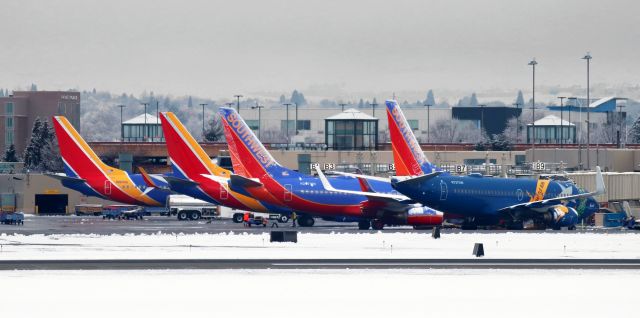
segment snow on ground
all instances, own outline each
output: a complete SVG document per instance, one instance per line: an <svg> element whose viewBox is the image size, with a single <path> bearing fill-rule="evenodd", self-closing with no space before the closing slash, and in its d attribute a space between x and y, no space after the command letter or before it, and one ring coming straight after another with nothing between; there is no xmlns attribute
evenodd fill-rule
<svg viewBox="0 0 640 318"><path fill-rule="evenodd" d="M269 234L226 233L220 234L199 234L109 235L0 235L0 260L17 259L126 259L159 258L163 259L198 258L230 259L239 258L470 258L474 243L484 243L486 258L640 258L640 234L633 232L601 233L484 233L480 232L470 233L443 234L441 239L435 240L427 233L406 233L376 232L374 233L342 234L338 233L326 234L299 233L297 243L269 243Z"/></svg>
<svg viewBox="0 0 640 318"><path fill-rule="evenodd" d="M557 270L553 271L535 270L262 270L196 270L144 271L0 271L0 288L3 294L0 316L7 317L144 317L383 317L579 317L637 317L637 287L640 283L640 272L623 270Z"/></svg>

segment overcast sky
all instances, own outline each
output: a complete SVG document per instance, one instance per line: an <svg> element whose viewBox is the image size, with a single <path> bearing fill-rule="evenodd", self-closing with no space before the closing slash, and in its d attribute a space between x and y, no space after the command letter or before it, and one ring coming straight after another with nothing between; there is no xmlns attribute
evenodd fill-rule
<svg viewBox="0 0 640 318"><path fill-rule="evenodd" d="M497 0L485 1L368 0L240 1L99 1L77 0L46 1L4 0L0 5L0 27L3 42L0 51L0 86L9 89L35 82L42 89L93 88L138 94L144 90L177 95L192 94L204 97L226 97L236 93L289 92L294 88L315 91L371 92L438 89L482 90L496 88L529 88L531 72L527 63L533 56L538 59L537 76L540 85L584 85L585 62L579 58L587 51L592 52L592 81L607 84L640 83L640 1L585 1L536 0L532 1Z"/></svg>

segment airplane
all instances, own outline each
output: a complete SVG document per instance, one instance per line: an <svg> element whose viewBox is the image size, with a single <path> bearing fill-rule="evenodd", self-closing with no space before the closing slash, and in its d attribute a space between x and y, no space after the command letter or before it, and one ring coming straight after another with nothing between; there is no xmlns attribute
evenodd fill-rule
<svg viewBox="0 0 640 318"><path fill-rule="evenodd" d="M173 172L172 176L165 177L173 191L183 194L218 205L223 205L235 209L246 211L280 213L280 221L287 221L291 212L289 208L257 201L248 193L241 189L237 191L229 186L228 182L233 173L221 167L214 163L173 112L161 112L160 117L169 156ZM235 213L233 217L235 222L242 222L243 213Z"/></svg>
<svg viewBox="0 0 640 318"><path fill-rule="evenodd" d="M287 168L279 164L265 148L239 114L233 108L219 108L234 168L235 175L230 179L233 185L243 186L251 192L255 198L275 204L287 206L300 215L297 222L301 226L314 226L314 216L326 218L344 218L358 220L359 229L382 229L386 225L412 225L416 227L441 226L443 213L424 205L415 203L403 196L395 194L388 180L365 180L347 176L334 177L329 181L318 169L319 177L309 176Z"/></svg>
<svg viewBox="0 0 640 318"><path fill-rule="evenodd" d="M167 197L171 192L162 176L147 174L143 169L141 174L130 174L125 171L106 165L94 152L71 124L65 116L54 116L52 119L64 166L64 173L49 173L48 176L60 180L63 186L88 196L92 196L127 204L143 206L165 206Z"/></svg>
<svg viewBox="0 0 640 318"><path fill-rule="evenodd" d="M395 100L387 100L386 109L392 145L396 176L391 178L393 188L399 192L416 201L442 211L449 216L459 216L463 219L462 228L467 229L475 229L479 225L494 225L502 223L509 228L520 229L531 221L539 227L559 229L563 226L574 230L579 219L595 213L600 206L593 197L605 192L604 181L599 167L596 168L596 192L586 192L578 189L573 182L565 181L483 177L480 173L466 176L458 176L447 173L430 163L418 143L402 111ZM583 199L584 210L580 215L576 208Z"/></svg>

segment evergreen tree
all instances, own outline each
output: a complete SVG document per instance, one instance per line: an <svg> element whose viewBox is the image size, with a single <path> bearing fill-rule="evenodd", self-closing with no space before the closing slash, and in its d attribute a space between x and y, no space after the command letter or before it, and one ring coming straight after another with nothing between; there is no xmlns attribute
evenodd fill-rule
<svg viewBox="0 0 640 318"><path fill-rule="evenodd" d="M280 103L281 104L287 103L286 102L286 96L285 98L284 94L282 94L279 99Z"/></svg>
<svg viewBox="0 0 640 318"><path fill-rule="evenodd" d="M522 91L518 91L518 95L517 96L516 101L515 103L519 106L517 107L523 108L524 106L524 99Z"/></svg>
<svg viewBox="0 0 640 318"><path fill-rule="evenodd" d="M1 87L0 90L0 97L4 97L5 95L4 96L4 91Z"/></svg>
<svg viewBox="0 0 640 318"><path fill-rule="evenodd" d="M16 151L15 147L12 143L6 150L4 155L2 159L2 161L7 162L18 162L19 160Z"/></svg>
<svg viewBox="0 0 640 318"><path fill-rule="evenodd" d="M640 143L640 116L638 116L638 117L634 122L629 132L629 138L631 139L631 143Z"/></svg>
<svg viewBox="0 0 640 318"><path fill-rule="evenodd" d="M435 106L435 100L434 95L432 90L429 90L427 94L426 101L425 99L425 104Z"/></svg>
<svg viewBox="0 0 640 318"><path fill-rule="evenodd" d="M42 122L39 117L35 119L33 127L30 140L25 150L24 155L24 163L25 167L30 169L40 164L41 160L41 153L42 147L40 135L41 130Z"/></svg>
<svg viewBox="0 0 640 318"><path fill-rule="evenodd" d="M363 108L365 107L363 99L360 99L358 104L358 108Z"/></svg>
<svg viewBox="0 0 640 318"><path fill-rule="evenodd" d="M188 106L190 109L193 105L192 97L190 96L189 95L188 102Z"/></svg>
<svg viewBox="0 0 640 318"><path fill-rule="evenodd" d="M294 90L291 97L291 103L297 104L299 106L306 105L307 103L305 99L304 95L296 90Z"/></svg>
<svg viewBox="0 0 640 318"><path fill-rule="evenodd" d="M30 91L37 91L37 87L36 85L32 83L30 89Z"/></svg>
<svg viewBox="0 0 640 318"><path fill-rule="evenodd" d="M62 169L62 162L57 142L54 136L53 130L48 121L43 121L38 118L36 118L32 132L31 138L24 154L24 159L25 167L33 171L53 171Z"/></svg>
<svg viewBox="0 0 640 318"><path fill-rule="evenodd" d="M476 93L472 93L470 101L469 106L473 107L477 107L478 105L478 101L476 95Z"/></svg>

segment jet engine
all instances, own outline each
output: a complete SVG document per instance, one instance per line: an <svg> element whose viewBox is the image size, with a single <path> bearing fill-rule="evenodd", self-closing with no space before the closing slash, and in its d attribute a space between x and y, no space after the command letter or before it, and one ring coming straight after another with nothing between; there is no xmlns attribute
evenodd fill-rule
<svg viewBox="0 0 640 318"><path fill-rule="evenodd" d="M442 224L444 217L444 213L428 207L423 206L419 206L408 209L406 213L406 224L416 226L438 226Z"/></svg>
<svg viewBox="0 0 640 318"><path fill-rule="evenodd" d="M574 208L563 205L558 205L549 209L545 214L545 222L554 228L566 227L573 228L577 224L579 220L579 216L577 212Z"/></svg>

